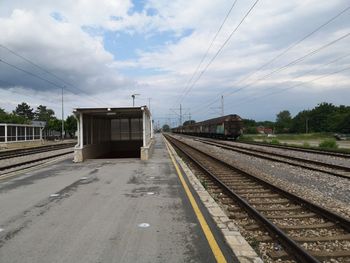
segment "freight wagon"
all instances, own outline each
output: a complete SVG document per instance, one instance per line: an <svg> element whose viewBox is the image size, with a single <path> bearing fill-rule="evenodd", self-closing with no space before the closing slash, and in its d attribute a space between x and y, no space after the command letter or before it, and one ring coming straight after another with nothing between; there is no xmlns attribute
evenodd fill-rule
<svg viewBox="0 0 350 263"><path fill-rule="evenodd" d="M232 114L234 115L229 115L216 118L196 123L171 129L173 133L186 134L196 136L208 137L215 138L232 139L236 139L242 134L243 124L242 119L238 115Z"/></svg>

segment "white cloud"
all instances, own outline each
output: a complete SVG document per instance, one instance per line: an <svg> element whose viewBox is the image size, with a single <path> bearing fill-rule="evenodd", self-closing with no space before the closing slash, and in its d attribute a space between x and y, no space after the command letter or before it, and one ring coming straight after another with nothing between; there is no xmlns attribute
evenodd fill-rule
<svg viewBox="0 0 350 263"><path fill-rule="evenodd" d="M210 1L196 0L192 1L180 0L172 1L150 0L145 2L145 9L140 12L132 12L133 4L130 0L118 1L107 0L51 1L27 0L29 1L6 0L0 11L0 43L31 59L40 65L60 76L107 104L120 105L130 105L130 93L137 92L142 94L138 102L147 103L147 97L152 97L154 110L159 111L155 114L159 116L167 112L170 104L175 102L200 61L217 29L232 3L226 0ZM299 45L268 67L252 77L248 82L236 83L278 54L291 44L305 35L347 6L347 0L338 0L323 2L316 0L300 0L286 1L264 0L259 3L199 81L184 102L184 107L189 107L193 110L203 107L202 102L220 97L221 92L231 87L235 89L250 83L273 70L348 32L350 28L348 13L336 20L306 41ZM237 93L228 99L228 108L243 98L285 85L308 80L313 77L344 67L349 59L303 77L298 77L303 73L345 53L349 44L347 39L292 67ZM150 51L147 47L136 52L138 58L127 60L118 60L118 54L105 50L103 35L111 31L131 34L140 34L146 37L156 37L161 32L169 32L179 39L162 42ZM29 96L35 104L44 103L47 96L55 94L51 105L58 109L59 105L54 106L59 94L54 88L49 89L48 85L0 64L0 77L27 88ZM209 59L214 54L254 1L238 1L209 54ZM310 85L310 90L324 92L332 85L334 102L339 93L339 104L343 99L342 92L349 83L348 73L333 76L327 80ZM68 95L67 102L71 106L96 106L95 99L86 99L73 95ZM23 61L0 49L0 57L28 70L39 72ZM1 101L0 107L11 108L16 100L16 94L6 91L9 102ZM274 97L283 100L286 107L297 105L299 100L283 95ZM136 72L129 77L122 74L125 69ZM152 74L137 74L138 70L151 70ZM197 113L196 118L206 118L205 113ZM247 113L252 114L251 106L247 106ZM254 106L258 110L260 103L258 99ZM148 10L153 10L153 14L148 16ZM307 93L312 104L311 93ZM295 89L302 94L302 89ZM57 21L52 17L56 14Z"/></svg>

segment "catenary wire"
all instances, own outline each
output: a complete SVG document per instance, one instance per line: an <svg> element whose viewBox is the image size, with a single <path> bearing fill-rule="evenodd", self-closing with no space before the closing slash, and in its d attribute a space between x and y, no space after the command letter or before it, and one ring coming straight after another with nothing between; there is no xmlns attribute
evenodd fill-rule
<svg viewBox="0 0 350 263"><path fill-rule="evenodd" d="M220 47L215 54L210 60L192 84L185 94L183 98L185 98L188 94L193 88L198 81L203 75L207 70L209 67L221 52L226 45L232 37L236 31L237 31L244 21L248 16L260 0L256 0L254 3L247 12L235 28L226 39Z"/></svg>
<svg viewBox="0 0 350 263"><path fill-rule="evenodd" d="M350 33L347 33L336 39L322 46L307 53L307 54L300 57L278 68L267 74L248 84L229 93L225 94L225 97L231 96L231 95L249 87L250 87L259 82L267 78L276 73L284 70L298 63L315 54L323 50L324 49L329 47L346 38L350 36ZM212 105L218 101L218 99L204 106L204 108L205 108ZM201 110L197 111L194 111L195 114Z"/></svg>
<svg viewBox="0 0 350 263"><path fill-rule="evenodd" d="M243 78L234 84L237 85L245 81L275 61L279 58L286 54L287 52L291 50L296 46L307 39L320 30L326 26L345 13L350 10L350 5L332 17L325 22L320 25L315 29L308 33L300 39L292 44L270 60L262 65L257 69ZM204 104L211 103L210 105L211 105L219 101L219 98L218 98L214 100L209 100ZM230 87L220 92L220 94L226 93L227 91L232 89L232 87Z"/></svg>
<svg viewBox="0 0 350 263"><path fill-rule="evenodd" d="M212 40L205 53L202 57L199 63L196 68L191 77L187 82L183 91L184 91L183 94L182 93L177 101L181 101L183 97L187 90L190 86L189 86L192 81L194 77L198 72L206 57L208 56L209 52L213 45L216 39L227 20L238 0L235 0L231 6L228 12L225 17L220 26L216 32Z"/></svg>
<svg viewBox="0 0 350 263"><path fill-rule="evenodd" d="M39 79L48 83L53 86L57 87L61 89L69 90L72 94L76 94L74 92L68 89L63 86L59 85L54 82L51 81L36 74L21 68L10 63L1 58L0 59L0 63L2 63L17 70L25 73L35 78ZM93 99L88 98L91 100ZM95 103L97 102L95 101L94 101Z"/></svg>
<svg viewBox="0 0 350 263"><path fill-rule="evenodd" d="M58 76L50 71L35 63L29 59L23 56L18 53L7 47L2 44L0 44L0 47L6 50L12 54L24 60L33 66L39 69L52 76L66 85L71 87L85 94L85 95L90 97L90 95L88 94L83 90L73 85L62 78ZM100 99L94 97L93 100L96 101L94 102L99 101L99 104L105 104L102 100L98 100Z"/></svg>

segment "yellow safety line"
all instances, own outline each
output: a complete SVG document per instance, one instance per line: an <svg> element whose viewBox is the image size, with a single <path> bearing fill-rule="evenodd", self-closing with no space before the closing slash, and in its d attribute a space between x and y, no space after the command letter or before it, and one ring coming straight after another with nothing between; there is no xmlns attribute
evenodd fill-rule
<svg viewBox="0 0 350 263"><path fill-rule="evenodd" d="M174 165L177 172L179 178L185 191L200 224L213 253L215 257L217 262L223 263L227 262L220 248L215 239L213 234L202 213L199 208L197 203L192 194L183 176L181 171L178 166L172 153L168 145L168 142L166 142L166 146L172 161L173 165Z"/></svg>

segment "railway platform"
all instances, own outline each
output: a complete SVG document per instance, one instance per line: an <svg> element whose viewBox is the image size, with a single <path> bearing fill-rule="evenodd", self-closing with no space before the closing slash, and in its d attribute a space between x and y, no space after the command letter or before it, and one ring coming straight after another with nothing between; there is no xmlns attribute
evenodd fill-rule
<svg viewBox="0 0 350 263"><path fill-rule="evenodd" d="M0 218L0 262L217 262L237 262L237 259L225 241L223 236L185 177L180 181L177 169L173 164L163 138L159 135L156 139L152 158L146 161L133 158L117 159L93 159L74 164L69 159L43 169L0 182L0 211L6 211Z"/></svg>

